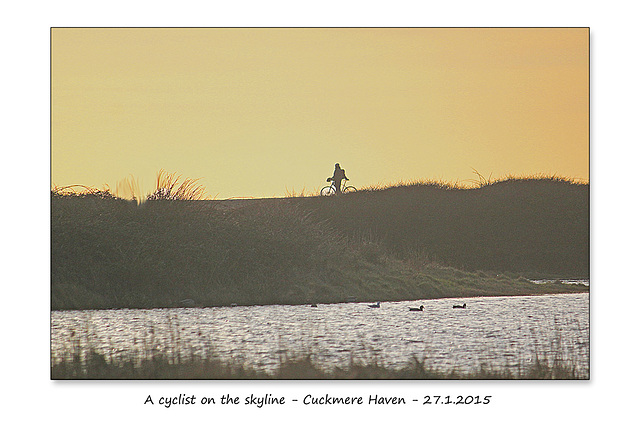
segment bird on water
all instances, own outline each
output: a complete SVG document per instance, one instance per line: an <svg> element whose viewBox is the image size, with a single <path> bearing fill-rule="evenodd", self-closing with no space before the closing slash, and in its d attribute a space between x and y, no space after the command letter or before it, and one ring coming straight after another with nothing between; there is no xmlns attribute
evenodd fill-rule
<svg viewBox="0 0 640 427"><path fill-rule="evenodd" d="M422 304L419 308L415 308L411 307L410 306L409 311L422 311L424 310L424 306Z"/></svg>

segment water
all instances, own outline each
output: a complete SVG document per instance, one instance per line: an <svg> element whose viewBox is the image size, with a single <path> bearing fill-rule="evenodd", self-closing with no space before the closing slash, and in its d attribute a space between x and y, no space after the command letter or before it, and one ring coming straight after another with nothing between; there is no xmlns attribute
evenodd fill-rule
<svg viewBox="0 0 640 427"><path fill-rule="evenodd" d="M430 367L461 372L474 371L481 366L516 369L541 356L553 361L557 356L572 363L582 377L588 377L589 361L589 294L576 294L506 297L482 297L381 303L381 308L370 308L364 303L320 304L316 307L283 305L239 307L157 309L148 310L126 309L52 312L51 348L54 361L71 356L75 341L82 349L93 348L105 354L137 358L148 357L156 350L172 357L215 353L223 359L240 361L249 366L270 371L276 369L283 354L312 354L314 363L325 367L347 366L351 358L366 362L375 357L378 362L390 367L402 367L413 357L426 357ZM424 305L423 312L410 312L407 308ZM467 309L452 309L453 304L467 304Z"/></svg>

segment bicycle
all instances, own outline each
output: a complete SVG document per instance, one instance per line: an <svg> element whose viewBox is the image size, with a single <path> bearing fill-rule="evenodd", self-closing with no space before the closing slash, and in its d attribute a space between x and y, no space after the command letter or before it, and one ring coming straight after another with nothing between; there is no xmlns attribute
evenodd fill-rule
<svg viewBox="0 0 640 427"><path fill-rule="evenodd" d="M325 187L320 190L320 195L323 196L328 196L333 195L336 193L335 182L331 181L331 185ZM357 189L353 186L348 186L347 183L348 180L344 180L341 187L341 192L344 193L352 193L357 191ZM327 180L330 181L330 179Z"/></svg>

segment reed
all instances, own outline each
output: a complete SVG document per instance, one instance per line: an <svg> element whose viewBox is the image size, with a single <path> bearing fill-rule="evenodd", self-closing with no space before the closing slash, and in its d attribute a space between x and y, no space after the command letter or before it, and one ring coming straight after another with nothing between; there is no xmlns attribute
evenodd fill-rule
<svg viewBox="0 0 640 427"><path fill-rule="evenodd" d="M78 352L62 360L51 361L51 379L62 379L248 379L307 380L311 379L334 380L357 379L382 380L408 380L412 379L443 380L568 380L589 379L589 373L580 370L576 361L572 359L548 358L536 356L532 362L523 362L517 367L504 367L484 364L469 372L439 369L431 366L428 357L414 355L397 369L386 366L374 357L363 360L352 359L348 366L328 368L317 364L312 353L289 356L283 356L275 370L264 370L245 365L241 360L224 360L211 351L203 355L193 352L179 360L165 353L156 352L151 348L152 357L143 359L127 356L116 358L106 356L89 347L82 356Z"/></svg>

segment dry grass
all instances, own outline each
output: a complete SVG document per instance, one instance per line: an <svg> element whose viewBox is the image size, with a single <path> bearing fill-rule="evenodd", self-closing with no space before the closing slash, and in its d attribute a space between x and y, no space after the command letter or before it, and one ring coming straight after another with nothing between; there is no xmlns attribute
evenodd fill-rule
<svg viewBox="0 0 640 427"><path fill-rule="evenodd" d="M51 196L58 198L81 197L107 198L111 199L116 197L112 193L110 188L106 185L101 189L96 188L83 185L77 185L59 186L53 185L51 189Z"/></svg>
<svg viewBox="0 0 640 427"><path fill-rule="evenodd" d="M121 198L135 201L139 204L145 200L140 187L139 180L130 175L129 177L123 179L117 183L116 188L115 196Z"/></svg>
<svg viewBox="0 0 640 427"><path fill-rule="evenodd" d="M577 185L580 184L588 184L588 180L566 177L554 174L514 175L510 174L497 178L492 177L491 173L487 178L475 169L473 171L478 178L460 181L449 181L421 178L406 180L402 180L391 184L379 183L363 187L358 191L372 192L400 188L413 188L426 187L444 190L465 190L478 189L502 183L533 181L550 181Z"/></svg>
<svg viewBox="0 0 640 427"><path fill-rule="evenodd" d="M162 168L158 173L156 179L156 188L152 194L147 196L147 200L201 200L207 198L206 188L197 182L201 179L183 178L175 172L170 174Z"/></svg>
<svg viewBox="0 0 640 427"><path fill-rule="evenodd" d="M51 193L52 197L78 197L83 198L95 196L102 198L106 198L132 200L140 204L147 200L202 200L210 198L204 186L198 183L201 178L196 179L184 178L175 172L169 173L162 168L157 174L155 190L146 197L142 195L141 187L138 180L131 175L119 181L116 185L116 190L114 193L108 185L104 185L102 189L81 185L71 185L62 187L53 185L51 189Z"/></svg>
<svg viewBox="0 0 640 427"><path fill-rule="evenodd" d="M308 190L304 186L298 193L293 186L291 190L289 190L287 186L286 188L285 186L285 197L291 198L296 197L310 197L319 195L320 189L317 188L312 190Z"/></svg>
<svg viewBox="0 0 640 427"><path fill-rule="evenodd" d="M531 362L522 364L515 368L482 365L470 372L437 369L431 366L427 356L412 356L401 368L389 368L374 357L357 361L352 357L348 366L331 368L321 367L315 363L313 353L282 356L275 371L267 371L247 366L239 360L223 360L210 350L205 355L197 356L193 354L179 359L149 348L146 358L140 359L125 356L118 358L104 355L92 348L79 350L63 360L51 361L51 379L229 379L233 380L260 379L293 380L347 380L351 379L388 380L549 380L570 380L589 379L589 373L579 371L577 361L557 358L553 360L537 357Z"/></svg>

